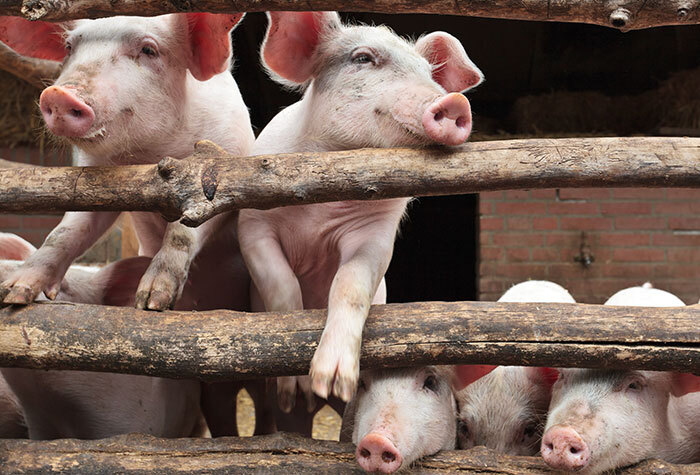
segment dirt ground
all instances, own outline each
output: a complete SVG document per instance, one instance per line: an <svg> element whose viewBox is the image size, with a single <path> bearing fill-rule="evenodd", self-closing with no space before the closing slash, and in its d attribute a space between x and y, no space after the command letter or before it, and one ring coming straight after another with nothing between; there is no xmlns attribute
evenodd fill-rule
<svg viewBox="0 0 700 475"><path fill-rule="evenodd" d="M341 424L341 417L329 406L327 405L317 413L314 419L312 435L314 439L327 440L339 440ZM254 428L255 420L253 401L244 389L239 392L237 399L237 417L239 433L242 436L252 436Z"/></svg>

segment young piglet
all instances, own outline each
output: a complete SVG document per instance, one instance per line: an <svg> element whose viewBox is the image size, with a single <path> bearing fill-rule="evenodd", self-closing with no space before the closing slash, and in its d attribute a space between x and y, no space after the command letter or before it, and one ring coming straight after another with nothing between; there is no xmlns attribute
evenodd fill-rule
<svg viewBox="0 0 700 475"><path fill-rule="evenodd" d="M453 390L465 387L492 370L493 366L461 365L456 367L446 366L430 366L404 369L370 370L361 372L357 394L346 407L340 439L350 438L357 447L356 458L361 467L369 472L392 473L411 464L422 457L455 448L456 429L455 420L456 409Z"/></svg>
<svg viewBox="0 0 700 475"><path fill-rule="evenodd" d="M474 87L484 79L459 42L447 33L434 32L411 44L384 27L344 26L335 12L272 12L261 56L268 70L283 84L306 88L302 99L279 113L258 136L253 154L344 150L368 147L422 146L432 144L457 145L466 141L472 128L469 102L460 92ZM385 303L386 291L383 277L391 259L395 236L409 198L387 200L339 202L285 207L268 210L244 210L240 212L239 229L241 249L255 285L252 298L257 310L284 311L306 308L328 308L327 322L310 367L312 392L325 399L332 394L348 402L357 387L362 330L371 303ZM289 411L295 399L296 378L279 378L278 391L282 408Z"/></svg>
<svg viewBox="0 0 700 475"><path fill-rule="evenodd" d="M139 432L162 437L180 437L202 435L199 382L121 374L74 371L50 371L15 368L1 368L1 373L23 409L30 439L47 439L72 437L86 439L102 438L130 432ZM118 305L132 305L134 292L139 279L148 265L150 259L139 257L116 262L96 271L84 270L75 265L69 268L57 297L60 300L83 303ZM15 235L0 233L0 260L0 275L1 279L21 265L17 259L28 259L34 251L33 246Z"/></svg>
<svg viewBox="0 0 700 475"><path fill-rule="evenodd" d="M587 474L597 474L632 464L648 458L660 458L669 462L682 463L700 462L700 376L669 372L617 370L561 369L559 380L555 383L545 431L542 441L541 454L548 465L557 469ZM606 304L655 307L684 305L681 301L667 292L645 286L626 289L611 297Z"/></svg>
<svg viewBox="0 0 700 475"><path fill-rule="evenodd" d="M236 155L247 155L254 140L248 113L229 70L231 53L230 32L243 15L170 14L153 18L117 17L63 23L31 22L15 17L0 17L0 39L21 54L64 62L55 84L42 91L40 108L48 129L74 146L74 157L77 165L83 166L157 163L164 157L184 158L192 153L195 142L208 138ZM117 219L119 212L68 212L35 254L0 284L0 297L5 303L24 304L31 302L43 291L48 298L54 299L60 291L62 279L71 263L91 246ZM168 223L155 213L132 213L140 247L139 254L154 258L138 286L137 307L161 310L172 306L182 290L191 261L220 222L216 218L194 230L177 223Z"/></svg>
<svg viewBox="0 0 700 475"><path fill-rule="evenodd" d="M502 366L455 394L459 409L458 432L458 447L464 449L480 445L511 455L536 455L539 449L541 429L544 423L550 401L552 384L557 380L557 371L551 368L508 366ZM526 302L575 303L575 301L566 289L550 281L525 281L514 286L504 293L499 302Z"/></svg>

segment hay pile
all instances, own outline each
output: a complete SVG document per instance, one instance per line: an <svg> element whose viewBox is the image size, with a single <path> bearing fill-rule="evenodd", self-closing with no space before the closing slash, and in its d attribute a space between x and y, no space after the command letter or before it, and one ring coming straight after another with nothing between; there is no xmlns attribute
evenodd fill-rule
<svg viewBox="0 0 700 475"><path fill-rule="evenodd" d="M13 147L19 144L36 146L43 149L47 139L41 115L37 104L41 91L28 83L4 71L0 71L0 89L4 92L0 97L0 147Z"/></svg>

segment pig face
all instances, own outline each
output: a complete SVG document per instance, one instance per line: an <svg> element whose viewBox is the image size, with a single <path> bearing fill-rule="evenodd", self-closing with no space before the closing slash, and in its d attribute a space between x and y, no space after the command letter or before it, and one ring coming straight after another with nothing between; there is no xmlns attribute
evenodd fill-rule
<svg viewBox="0 0 700 475"><path fill-rule="evenodd" d="M632 464L652 456L665 456L659 449L668 446L672 430L669 421L669 400L673 397L700 390L700 377L674 373L643 371L617 371L565 369L554 386L548 419L541 447L542 456L549 465L555 468L590 474L597 474L612 469Z"/></svg>
<svg viewBox="0 0 700 475"><path fill-rule="evenodd" d="M40 108L48 128L57 136L67 138L69 142L90 153L113 155L115 149L127 153L166 143L182 121L187 79L204 81L228 69L231 52L229 32L243 15L186 14L148 18L134 17L118 17L53 24L4 18L0 19L0 38L22 54L64 61L62 71L54 85L44 90L40 99Z"/></svg>
<svg viewBox="0 0 700 475"><path fill-rule="evenodd" d="M455 404L450 385L450 372L447 367L430 367L362 372L357 393L352 402L355 412L352 440L357 446L356 457L363 469L371 472L392 473L424 456L433 454L442 449L451 449L455 447Z"/></svg>
<svg viewBox="0 0 700 475"><path fill-rule="evenodd" d="M455 394L459 408L457 432L459 448L465 449L480 445L511 455L534 455L538 452L541 432L546 416L551 394L551 385L556 379L556 371L549 368L498 367L494 371Z"/></svg>
<svg viewBox="0 0 700 475"><path fill-rule="evenodd" d="M344 26L334 12L272 12L270 16L270 26L263 49L263 61L274 77L286 84L307 87L305 98L309 109L307 128L308 136L324 144L323 148L335 150L368 147L414 146L434 143L457 145L466 141L471 131L471 112L468 101L460 92L478 85L483 79L482 73L468 57L459 41L447 33L436 32L421 38L414 44L399 37L386 27Z"/></svg>

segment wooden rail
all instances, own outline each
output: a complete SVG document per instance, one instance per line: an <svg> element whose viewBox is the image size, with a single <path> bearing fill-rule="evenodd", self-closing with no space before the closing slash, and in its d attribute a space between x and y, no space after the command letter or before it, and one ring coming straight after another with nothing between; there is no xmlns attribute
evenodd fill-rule
<svg viewBox="0 0 700 475"><path fill-rule="evenodd" d="M290 434L279 433L274 435L247 438L187 439L161 439L135 434L91 441L69 439L50 441L0 440L0 465L3 473L62 474L128 473L136 472L149 475L175 473L309 473L359 474L364 473L354 459L354 445L347 443L314 440ZM481 446L469 450L445 451L418 461L409 473L512 474L535 475L558 473L546 466L541 458L502 455ZM621 475L697 475L700 471L700 464L676 465L656 460L649 460L615 472Z"/></svg>
<svg viewBox="0 0 700 475"><path fill-rule="evenodd" d="M23 15L30 19L56 21L89 17L93 18L116 15L155 15L167 13L194 11L225 12L284 10L327 10L393 13L425 13L487 17L508 19L589 23L626 30L668 25L691 24L700 23L699 0L397 0L198 0L194 1L128 0L6 0L0 3L0 15Z"/></svg>
<svg viewBox="0 0 700 475"><path fill-rule="evenodd" d="M364 369L386 367L460 363L665 370L700 373L700 307L674 308L611 307L581 304L524 304L484 302L427 302L373 306L363 334L361 364ZM131 308L61 303L39 303L26 306L9 306L0 310L0 367L16 367L106 371L180 378L221 379L242 379L266 376L306 374L325 322L325 310L311 310L286 313L247 313L227 311L152 313Z"/></svg>
<svg viewBox="0 0 700 475"><path fill-rule="evenodd" d="M0 169L0 213L38 213L93 210L156 211L173 221L181 217L184 224L195 226L224 211L240 208L270 208L284 205L343 200L367 200L406 196L448 195L493 190L563 187L700 187L700 138L579 138L514 140L468 143L457 149L369 149L323 153L304 153L233 157L210 142L200 142L192 156L183 160L166 158L158 164L111 167L51 167Z"/></svg>

